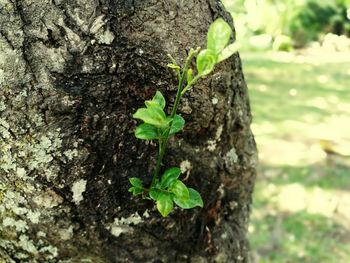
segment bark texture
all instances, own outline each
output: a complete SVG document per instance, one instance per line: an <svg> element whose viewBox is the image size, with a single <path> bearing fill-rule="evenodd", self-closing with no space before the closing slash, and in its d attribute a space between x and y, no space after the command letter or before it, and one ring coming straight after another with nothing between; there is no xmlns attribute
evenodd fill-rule
<svg viewBox="0 0 350 263"><path fill-rule="evenodd" d="M167 218L161 218L151 202L132 198L128 192L128 177L135 176L150 181L157 154L157 145L135 139L133 133L136 123L131 114L158 90L165 94L168 104L173 104L176 91L176 79L172 71L166 68L168 52L182 63L190 47L205 46L207 28L217 17L223 17L232 24L219 1L206 0L0 0L0 247L0 262L220 262L248 262L248 247L245 235L249 214L257 157L255 143L249 127L251 119L247 90L238 55L221 64L210 77L202 81L183 98L179 113L188 121L184 131L171 140L165 163L167 167L180 164L189 176L188 185L197 189L204 198L205 208L185 211L177 209Z"/></svg>

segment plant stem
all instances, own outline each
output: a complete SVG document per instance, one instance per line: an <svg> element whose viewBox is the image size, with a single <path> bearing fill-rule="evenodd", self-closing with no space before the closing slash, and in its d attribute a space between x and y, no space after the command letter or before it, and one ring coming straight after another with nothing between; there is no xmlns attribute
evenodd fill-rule
<svg viewBox="0 0 350 263"><path fill-rule="evenodd" d="M184 89L182 89L181 94L181 96L185 94L185 92L191 88L191 86L193 86L198 80L198 79L202 77L202 75L197 75L189 84L188 82Z"/></svg>
<svg viewBox="0 0 350 263"><path fill-rule="evenodd" d="M178 75L179 82L178 84L178 88L174 104L171 113L170 118L174 118L174 117L176 113L181 99L183 94L182 92L185 78L186 77L189 65L193 58L199 51L199 49L195 50L191 49L187 58L181 75ZM172 123L172 120L169 124L169 127L166 132L164 138L159 140L159 153L156 165L155 171L152 180L151 188L155 185L157 179L161 168L162 161L164 157L167 143L170 135L170 131ZM193 83L186 85L186 89L190 87L187 87Z"/></svg>

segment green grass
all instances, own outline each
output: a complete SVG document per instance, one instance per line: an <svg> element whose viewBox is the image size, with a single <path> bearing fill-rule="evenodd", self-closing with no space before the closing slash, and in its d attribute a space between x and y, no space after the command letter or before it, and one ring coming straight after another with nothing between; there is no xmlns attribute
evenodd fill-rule
<svg viewBox="0 0 350 263"><path fill-rule="evenodd" d="M335 224L327 218L321 216L313 215L304 212L300 212L293 215L283 214L278 215L279 218L270 215L265 217L264 221L256 225L256 230L260 234L250 242L253 247L258 247L262 257L260 262L274 262L278 263L291 262L308 262L312 263L327 262L349 262L350 258L350 248L342 242L343 236L341 226ZM276 224L276 220L282 222Z"/></svg>
<svg viewBox="0 0 350 263"><path fill-rule="evenodd" d="M340 166L328 164L316 164L314 165L296 166L284 165L277 167L279 168L274 167L264 166L263 169L273 169L278 175L271 181L276 185L284 185L294 183L302 183L304 187L319 187L328 190L337 189L350 190L350 181L349 168L347 167Z"/></svg>
<svg viewBox="0 0 350 263"><path fill-rule="evenodd" d="M313 66L309 64L289 63L278 62L272 61L265 57L256 59L252 58L246 59L243 58L244 62L243 66L250 90L251 100L254 116L255 123L260 123L266 121L272 121L278 124L286 120L293 120L302 121L304 116L311 113L315 123L320 122L331 115L349 113L337 108L337 104L342 103L349 103L350 99L349 84L350 75L346 74L350 63L330 63L317 66ZM315 98L319 98L324 101L326 108L322 109L321 105L318 106L311 103ZM293 89L298 93L294 96L290 95ZM337 101L331 100L337 95ZM320 83L323 79L327 83Z"/></svg>
<svg viewBox="0 0 350 263"><path fill-rule="evenodd" d="M341 145L350 141L350 61L324 60L320 57L307 57L289 56L288 63L280 55L272 54L247 53L241 54L245 76L248 84L253 115L253 128L260 154L260 167L255 189L250 231L250 240L256 262L269 263L319 262L334 263L350 262L350 156L326 155L321 146L320 139L332 140ZM304 63L296 62L303 59L308 62Z"/></svg>

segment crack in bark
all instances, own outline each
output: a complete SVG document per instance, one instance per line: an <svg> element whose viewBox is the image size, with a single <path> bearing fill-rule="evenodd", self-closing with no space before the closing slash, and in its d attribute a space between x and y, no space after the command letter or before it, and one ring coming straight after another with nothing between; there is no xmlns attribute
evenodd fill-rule
<svg viewBox="0 0 350 263"><path fill-rule="evenodd" d="M18 14L21 20L21 29L24 35L24 40L21 47L23 60L25 61L26 73L30 73L34 81L34 83L38 83L35 72L32 65L32 60L31 62L29 51L28 51L30 43L31 43L29 34L28 33L26 28L26 24L28 24L28 22L25 16L25 12L24 12L21 0L15 0L15 6Z"/></svg>
<svg viewBox="0 0 350 263"><path fill-rule="evenodd" d="M0 260L6 260L4 259L8 260L11 260L17 263L20 263L20 260L17 259L12 256L9 255L8 252L1 247L0 248L0 256L4 257L1 259L0 257ZM4 261L4 263L8 263L10 261L6 262Z"/></svg>
<svg viewBox="0 0 350 263"><path fill-rule="evenodd" d="M214 21L216 17L216 13L218 12L215 12L212 6L212 0L206 0L206 2L208 6L212 19L212 21Z"/></svg>
<svg viewBox="0 0 350 263"><path fill-rule="evenodd" d="M15 50L15 48L12 42L8 37L4 31L0 28L0 37L4 37L2 38L5 39L5 40L11 48L13 50Z"/></svg>

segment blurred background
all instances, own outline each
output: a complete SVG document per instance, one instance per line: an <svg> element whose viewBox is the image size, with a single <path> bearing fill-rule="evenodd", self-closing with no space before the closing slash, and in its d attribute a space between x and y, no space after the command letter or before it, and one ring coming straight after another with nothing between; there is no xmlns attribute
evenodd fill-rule
<svg viewBox="0 0 350 263"><path fill-rule="evenodd" d="M249 236L253 252L254 262L282 263L286 262L330 262L345 263L350 262L350 38L350 0L232 0L237 37L243 45L240 52L246 79L249 88L253 118L253 129L259 149L260 167L255 189Z"/></svg>

